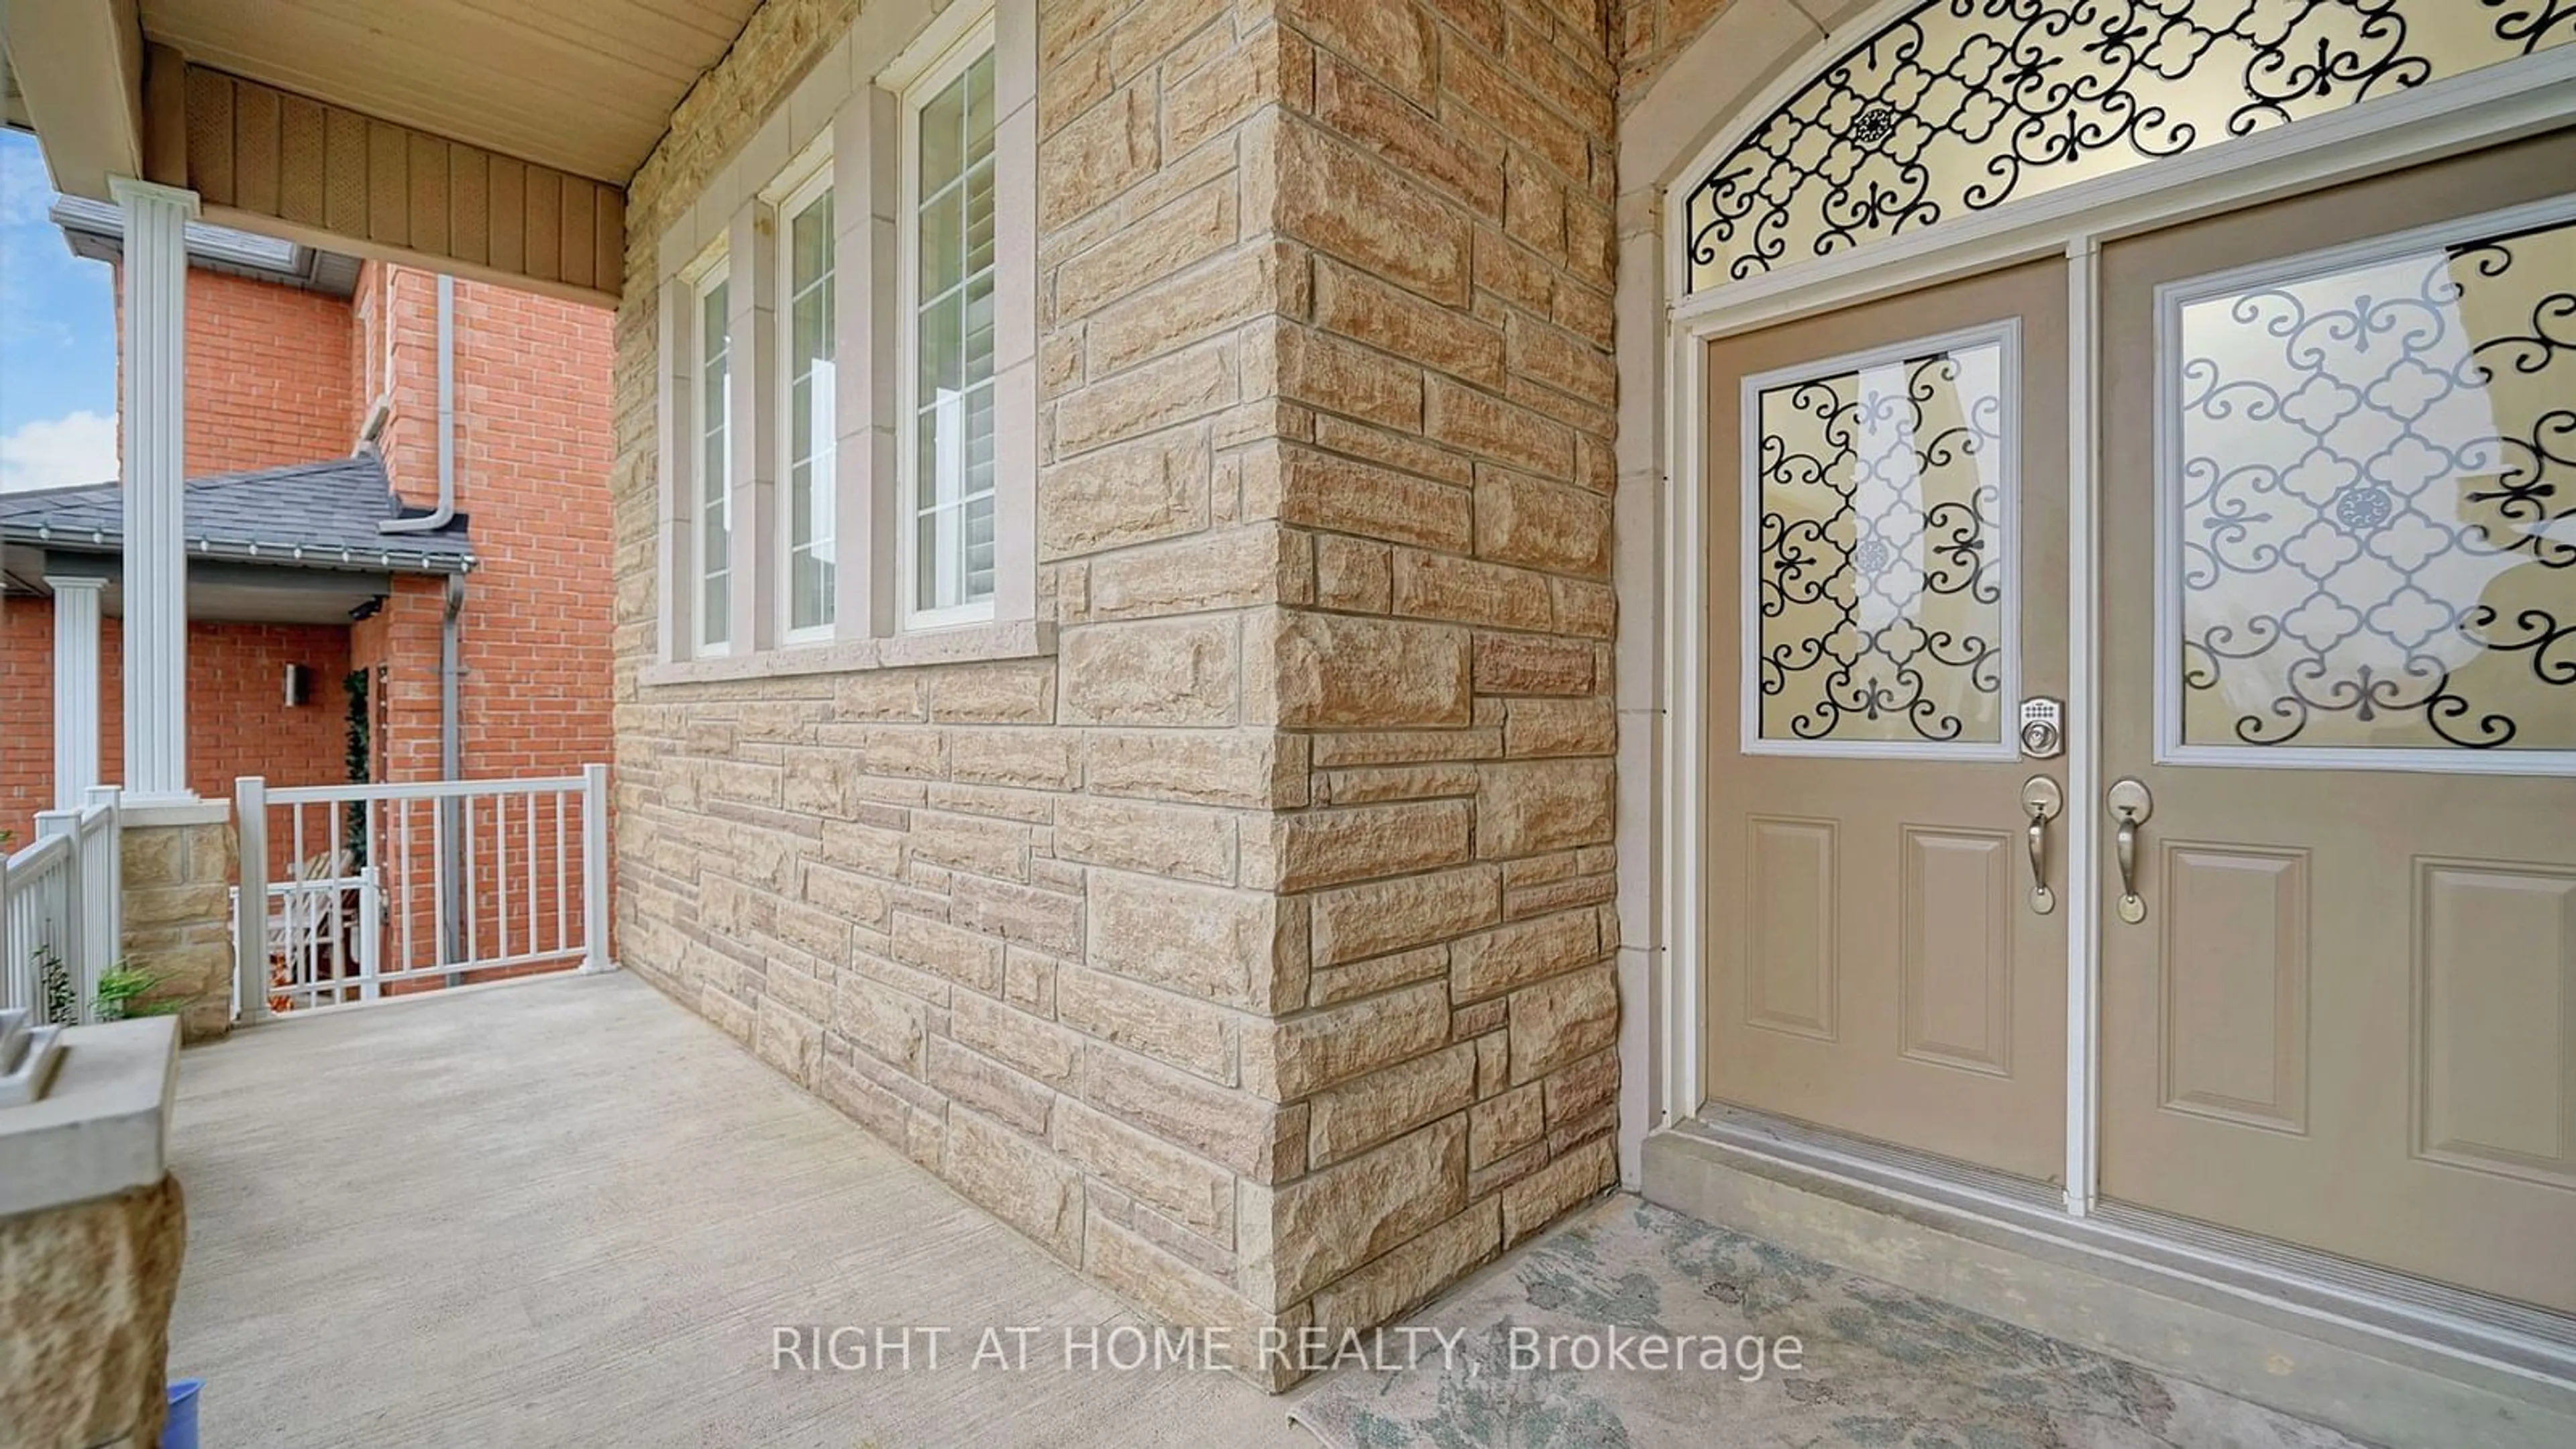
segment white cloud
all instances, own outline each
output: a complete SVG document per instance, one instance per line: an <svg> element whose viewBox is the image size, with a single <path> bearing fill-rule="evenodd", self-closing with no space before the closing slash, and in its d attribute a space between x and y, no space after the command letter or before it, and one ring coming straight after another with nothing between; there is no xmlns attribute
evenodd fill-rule
<svg viewBox="0 0 2576 1449"><path fill-rule="evenodd" d="M0 493L114 482L118 474L116 420L84 409L59 418L33 419L0 436Z"/></svg>

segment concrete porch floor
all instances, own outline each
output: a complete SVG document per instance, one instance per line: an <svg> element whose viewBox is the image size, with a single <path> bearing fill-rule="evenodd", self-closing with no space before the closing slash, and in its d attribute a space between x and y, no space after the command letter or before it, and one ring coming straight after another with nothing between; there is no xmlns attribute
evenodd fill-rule
<svg viewBox="0 0 2576 1449"><path fill-rule="evenodd" d="M186 1194L191 1236L171 1332L172 1375L204 1377L203 1440L209 1446L1054 1444L1312 1446L1279 1401L1222 1372L771 1371L773 1325L1037 1325L1055 1342L1062 1327L1139 1321L1121 1305L633 977L556 978L286 1021L183 1054L172 1161Z"/></svg>
<svg viewBox="0 0 2576 1449"><path fill-rule="evenodd" d="M1140 1323L1139 1317L635 977L558 977L287 1020L183 1053L172 1158L188 1202L189 1245L171 1331L171 1373L204 1378L203 1442L210 1446L918 1446L1315 1446L1287 1416L1293 1402L1339 1442L1524 1443L1510 1430L1432 1422L1453 1408L1435 1381L1408 1419L1402 1381L1349 1369L1276 1399L1225 1372L1067 1371L1042 1349L1024 1373L969 1369L959 1335L984 1327L1033 1326L1051 1349L1065 1328ZM2097 1421L2080 1350L1887 1289L1896 1308L1796 1324L1825 1383L1811 1401L1859 1404L1874 1385L1913 1408L1940 1397L1972 1442L2021 1445L2034 1392L2075 1403L2067 1423ZM1542 1299L1571 1330L1619 1324L1654 1273L1603 1258L1601 1225L1656 1212L1614 1196L1491 1266L1410 1320L1453 1328L1531 1321ZM1697 1382L1640 1409L1622 1375L1549 1376L1528 1393L1615 1398L1631 1416L1727 1428L1710 1443L1847 1443L1867 1435L1792 1433L1755 1410L1743 1385ZM774 1326L940 1325L953 1330L940 1370L772 1371ZM1670 1213L1659 1216L1665 1238L1728 1245L1771 1270L1793 1255ZM1875 1365L1893 1324L1937 1329L1896 1357L1924 1372L1891 1390ZM1708 1307L1685 1273L1653 1320ZM2201 1443L2120 1421L2106 1443ZM2004 1339L2029 1350L1997 1373L1971 1351ZM2235 1442L2307 1445L2297 1432ZM1354 1440L1359 1413L1389 1419ZM1628 1444L1684 1442L1646 1429Z"/></svg>

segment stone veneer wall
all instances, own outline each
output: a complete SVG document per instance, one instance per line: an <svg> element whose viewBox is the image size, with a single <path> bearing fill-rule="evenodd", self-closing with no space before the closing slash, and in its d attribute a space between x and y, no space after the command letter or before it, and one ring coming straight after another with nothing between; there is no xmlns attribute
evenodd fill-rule
<svg viewBox="0 0 2576 1449"><path fill-rule="evenodd" d="M1666 65L1722 11L1738 0L1618 0L1621 32L1619 38L1621 75L1619 93L1622 111L1649 87ZM1755 0L1755 3L1794 4L1797 0Z"/></svg>
<svg viewBox="0 0 2576 1449"><path fill-rule="evenodd" d="M1312 549L1315 607L1284 618L1275 653L1278 722L1305 742L1311 808L1279 818L1282 890L1307 908L1313 1012L1284 1026L1304 1051L1279 1090L1310 1102L1309 1160L1369 1175L1385 1195L1327 1255L1403 1247L1318 1293L1321 1322L1380 1321L1614 1181L1618 1011L1612 838L1611 562L1613 81L1606 9L1595 0L1502 3L1294 0L1284 5L1277 225L1306 285L1283 296L1277 339L1279 514Z"/></svg>
<svg viewBox="0 0 2576 1449"><path fill-rule="evenodd" d="M1724 71L1725 88L1683 98L1683 125L1703 131L1730 114L1748 95L1814 39L1832 33L1867 9L1874 0L1613 0L1618 7L1619 109L1623 120L1695 42L1725 13L1741 45L1717 62ZM1630 176L1628 185L1651 184L1656 178ZM1660 116L1649 124L1668 124Z"/></svg>
<svg viewBox="0 0 2576 1449"><path fill-rule="evenodd" d="M849 21L851 0L770 0L684 104L630 190L628 284L616 354L619 904L623 960L1072 1265L1174 1322L1359 1327L1399 1312L1613 1180L1616 1003L1610 836L1610 25L1598 5L1334 0L1041 0L1039 34L1040 612L1059 627L1053 657L716 684L638 685L655 651L655 239Z"/></svg>
<svg viewBox="0 0 2576 1449"><path fill-rule="evenodd" d="M237 880L237 837L227 801L174 808L198 818L189 823L124 825L121 832L121 965L159 976L151 999L186 1003L180 1012L183 1039L190 1043L224 1037L230 1030L234 946L229 892Z"/></svg>
<svg viewBox="0 0 2576 1449"><path fill-rule="evenodd" d="M64 1206L0 1216L0 1403L7 1406L8 1443L133 1449L160 1444L167 1408L168 1326L186 1245L185 1201L177 1178L165 1175L156 1185Z"/></svg>

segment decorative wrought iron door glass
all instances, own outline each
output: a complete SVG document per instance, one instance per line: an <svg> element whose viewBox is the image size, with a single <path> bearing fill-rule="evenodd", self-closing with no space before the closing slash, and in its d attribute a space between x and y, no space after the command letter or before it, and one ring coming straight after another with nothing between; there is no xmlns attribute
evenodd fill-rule
<svg viewBox="0 0 2576 1449"><path fill-rule="evenodd" d="M2568 0L1926 0L1805 86L1732 148L1687 196L1689 290L1694 292L2226 140L2576 40L2576 4Z"/></svg>
<svg viewBox="0 0 2576 1449"><path fill-rule="evenodd" d="M2163 466L2176 533L2167 560L2180 638L2165 651L2181 683L2181 743L2188 745L2509 750L2576 749L2576 222L2438 244L2223 290L2187 289L2169 303L2164 369L2169 453Z"/></svg>
<svg viewBox="0 0 2576 1449"><path fill-rule="evenodd" d="M1750 536L1761 741L1994 744L2003 740L2008 636L2006 529L2009 473L2005 346L1985 341L1793 380L1753 380L1755 526Z"/></svg>

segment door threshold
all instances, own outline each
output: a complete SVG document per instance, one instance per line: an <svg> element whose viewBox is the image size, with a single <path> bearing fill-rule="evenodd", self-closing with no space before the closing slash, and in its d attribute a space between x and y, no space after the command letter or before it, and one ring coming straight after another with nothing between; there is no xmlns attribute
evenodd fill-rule
<svg viewBox="0 0 2576 1449"><path fill-rule="evenodd" d="M2044 1333L2071 1339L2376 1442L2562 1447L2576 1442L2576 1319L2129 1207L2102 1205L2088 1218L2067 1214L2056 1188L1743 1110L1718 1108L1647 1137L1642 1184L1647 1199Z"/></svg>

